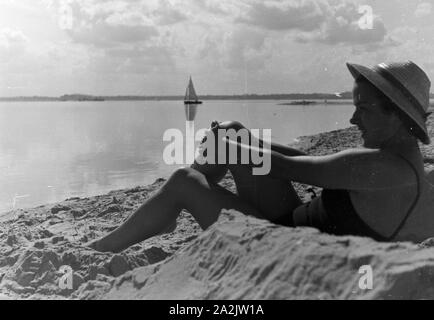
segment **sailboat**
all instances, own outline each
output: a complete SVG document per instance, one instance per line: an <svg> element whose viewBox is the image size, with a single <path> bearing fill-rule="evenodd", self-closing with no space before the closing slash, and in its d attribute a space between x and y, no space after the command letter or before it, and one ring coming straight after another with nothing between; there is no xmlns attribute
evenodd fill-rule
<svg viewBox="0 0 434 320"><path fill-rule="evenodd" d="M186 90L184 101L184 104L188 105L193 104L202 104L202 101L199 101L195 91L194 86L190 75L190 78L188 86Z"/></svg>

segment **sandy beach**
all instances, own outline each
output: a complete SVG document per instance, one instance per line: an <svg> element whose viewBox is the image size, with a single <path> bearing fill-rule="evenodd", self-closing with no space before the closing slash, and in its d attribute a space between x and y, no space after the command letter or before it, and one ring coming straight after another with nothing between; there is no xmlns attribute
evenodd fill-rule
<svg viewBox="0 0 434 320"><path fill-rule="evenodd" d="M290 299L307 298L311 299L362 298L434 298L431 282L424 277L434 272L434 249L430 249L430 239L422 245L406 243L381 244L366 238L329 236L308 228L287 229L233 212L224 212L216 224L204 232L187 212L183 212L177 222L178 226L174 232L155 237L134 246L119 254L98 253L84 246L87 242L111 231L136 209L164 183L163 178L150 185L113 191L103 195L85 198L71 198L59 203L12 211L2 215L0 223L0 299L7 299L200 299ZM317 155L331 153L361 144L360 135L354 127L299 139L295 146L311 154ZM354 290L358 278L357 267L367 261L376 267L376 287L370 291ZM68 266L73 270L72 289L58 285L62 278L62 266ZM426 167L428 171L434 168L434 150L432 146L422 146ZM234 182L228 175L221 184L234 192ZM310 200L305 185L296 185L304 200ZM434 116L427 123L434 138Z"/></svg>

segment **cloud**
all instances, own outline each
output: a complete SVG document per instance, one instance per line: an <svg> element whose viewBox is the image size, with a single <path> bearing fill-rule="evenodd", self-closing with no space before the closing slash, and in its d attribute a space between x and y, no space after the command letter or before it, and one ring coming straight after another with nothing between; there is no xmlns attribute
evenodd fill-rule
<svg viewBox="0 0 434 320"><path fill-rule="evenodd" d="M337 16L327 22L321 29L316 32L301 35L296 38L301 42L318 42L331 45L343 44L360 45L378 44L385 41L387 33L386 28L380 19L374 19L372 29L361 29L358 24L358 20L349 19L343 16Z"/></svg>
<svg viewBox="0 0 434 320"><path fill-rule="evenodd" d="M363 15L359 12L359 5L352 1L340 0L322 0L318 1L308 0L283 0L281 1L255 1L251 3L249 9L235 21L271 31L280 31L293 32L294 36L297 41L302 43L313 42L317 42L330 45L342 44L347 45L363 45L374 44L387 46L392 43L391 39L387 39L387 31L383 22L380 17L374 17L373 29L362 29L359 25L359 21Z"/></svg>
<svg viewBox="0 0 434 320"><path fill-rule="evenodd" d="M111 47L120 44L129 43L146 42L159 35L159 32L154 23L140 8L140 1L112 1L105 3L93 0L86 1L82 0L71 0L58 3L54 8L58 16L61 26L73 41L99 47Z"/></svg>
<svg viewBox="0 0 434 320"><path fill-rule="evenodd" d="M244 70L249 70L252 72L256 72L262 69L268 59L272 57L272 52L267 44L267 34L263 30L251 28L243 25L236 25L224 32L211 29L200 39L201 45L197 50L196 59L206 64L209 68L213 68L221 70L240 72L244 74Z"/></svg>
<svg viewBox="0 0 434 320"><path fill-rule="evenodd" d="M419 3L414 13L414 15L418 18L424 17L430 15L432 10L432 4L427 2L421 2L423 3Z"/></svg>
<svg viewBox="0 0 434 320"><path fill-rule="evenodd" d="M179 23L188 19L188 15L182 12L180 8L177 8L173 5L167 0L161 0L157 9L153 12L153 16L154 16L158 25L171 25Z"/></svg>
<svg viewBox="0 0 434 320"><path fill-rule="evenodd" d="M242 12L248 9L249 5L242 2L243 1L223 0L216 1L214 0L191 0L191 3L197 8L199 13L200 12L220 16L233 17L240 16Z"/></svg>
<svg viewBox="0 0 434 320"><path fill-rule="evenodd" d="M98 74L143 74L155 72L165 73L166 72L174 71L175 67L175 63L169 50L165 47L145 46L146 47L123 48L116 48L108 49L102 54L93 56L93 60L90 64L91 68L90 70Z"/></svg>
<svg viewBox="0 0 434 320"><path fill-rule="evenodd" d="M8 95L11 90L20 90L24 88L23 82L17 79L17 74L22 70L27 49L28 40L21 30L6 28L4 29L0 29L0 94Z"/></svg>
<svg viewBox="0 0 434 320"><path fill-rule="evenodd" d="M93 45L101 47L109 47L124 43L129 43L146 42L159 34L155 28L151 26L138 26L116 25L111 24L106 21L102 21L93 24L91 27L85 26L66 31L75 42Z"/></svg>
<svg viewBox="0 0 434 320"><path fill-rule="evenodd" d="M225 66L231 69L243 69L256 70L262 68L265 61L272 54L265 49L265 34L261 31L244 28L240 28L226 34L222 44L223 62Z"/></svg>
<svg viewBox="0 0 434 320"><path fill-rule="evenodd" d="M24 3L40 13L31 15L31 23L20 15L21 23L15 23L21 30L0 31L0 70L6 86L28 86L35 93L63 94L69 92L120 94L126 93L167 94L182 93L185 88L185 79L190 74L201 84L202 92L266 92L338 90L348 79L344 62L352 57L370 65L390 57L398 59L403 57L429 61L430 57L432 23L427 19L422 19L426 24L415 23L415 18L399 20L403 13L413 16L416 5L403 5L401 0L372 5L375 13L388 12L383 16L375 16L372 30L362 30L357 23L362 15L358 10L359 5L372 1L352 0L129 0L19 0L20 6ZM13 16L2 9L0 16ZM45 1L46 7L40 6L41 1Z"/></svg>
<svg viewBox="0 0 434 320"><path fill-rule="evenodd" d="M186 19L187 15L181 12L176 2L165 0L114 0L110 1L90 0L63 0L59 1L46 1L47 7L56 15L60 22L68 22L62 25L65 33L72 42L70 46L75 44L87 49L82 55L82 60L85 65L85 72L91 75L101 75L123 78L130 76L137 76L150 73L167 72L173 71L176 67L176 62L173 56L177 54L178 46L172 41L171 28Z"/></svg>
<svg viewBox="0 0 434 320"><path fill-rule="evenodd" d="M311 31L319 28L324 21L325 17L319 4L313 1L255 1L250 6L247 11L240 16L236 21L270 30L283 30L296 29L306 31Z"/></svg>
<svg viewBox="0 0 434 320"><path fill-rule="evenodd" d="M91 44L99 47L110 46L114 46L118 43L128 43L146 42L151 41L158 37L165 27L175 25L188 19L188 15L182 11L181 3L177 1L167 0L114 0L110 1L92 0L61 0L57 1L49 0L42 0L45 4L57 17L60 27L66 31L73 41L80 43Z"/></svg>
<svg viewBox="0 0 434 320"><path fill-rule="evenodd" d="M0 31L0 57L3 63L7 60L18 57L25 53L28 42L27 38L22 31L14 29L6 28L1 30Z"/></svg>

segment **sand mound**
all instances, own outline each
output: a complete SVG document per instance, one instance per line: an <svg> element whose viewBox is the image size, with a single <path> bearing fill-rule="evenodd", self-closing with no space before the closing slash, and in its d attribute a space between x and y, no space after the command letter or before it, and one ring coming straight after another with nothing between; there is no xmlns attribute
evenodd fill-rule
<svg viewBox="0 0 434 320"><path fill-rule="evenodd" d="M102 294L97 298L112 299L360 299L397 299L434 298L434 249L425 248L408 243L378 243L368 238L348 237L337 237L319 233L316 229L303 228L295 229L276 226L268 222L248 217L236 212L229 212L221 217L220 221L171 257L158 265L139 268L127 273L116 280L110 290ZM371 265L373 272L373 288L365 290L358 287L363 274L359 273L360 266Z"/></svg>
<svg viewBox="0 0 434 320"><path fill-rule="evenodd" d="M368 238L331 236L310 228L287 228L230 211L222 214L218 222L204 232L195 231L190 216L184 214L179 220L179 230L144 242L131 248L120 254L101 254L88 249L80 243L42 231L17 230L1 237L0 282L0 298L54 299L264 299L399 299L434 298L434 240L430 239L419 245L407 243L378 243ZM362 266L370 266L372 270L372 290L359 287L363 274L358 272ZM64 274L61 266L69 266L72 272L72 288L63 288L59 285ZM183 230L185 224L191 225L189 230Z"/></svg>

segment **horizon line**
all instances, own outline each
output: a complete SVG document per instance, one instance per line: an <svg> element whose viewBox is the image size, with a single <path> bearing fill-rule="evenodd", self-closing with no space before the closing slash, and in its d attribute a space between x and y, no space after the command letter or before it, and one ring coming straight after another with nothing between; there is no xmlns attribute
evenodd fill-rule
<svg viewBox="0 0 434 320"><path fill-rule="evenodd" d="M129 94L105 95L100 95L76 93L64 94L59 96L37 95L29 95L7 96L0 96L0 100L15 99L43 99L58 100L86 98L92 99L133 98L164 99L164 98L184 100L184 95L151 95ZM352 95L351 91L342 91L344 92L326 93L322 92L300 93L254 93L232 94L206 94L198 96L200 99L213 98L219 97L223 98L238 97L281 97L298 96L302 97L307 96L324 96L318 99L328 99L332 98L341 99L351 99L350 94ZM434 93L430 93L430 98L434 99ZM298 100L302 98L294 98ZM309 99L315 99L314 97Z"/></svg>
<svg viewBox="0 0 434 320"><path fill-rule="evenodd" d="M26 95L4 96L0 96L0 99L21 98L44 98L59 99L63 97L70 97L74 96L81 97L92 97L96 98L101 97L148 97L152 98L156 97L160 98L184 98L184 95L178 94L117 94L113 95L99 94L75 93L67 93L59 96L49 95ZM222 94L203 94L198 97L212 97L219 96L223 97L244 96L277 96L300 95L300 96L307 95L319 95L336 96L338 99L340 95L351 93L351 91L344 91L342 92L332 92L334 93L326 92L315 92L303 93L299 92L291 93L244 93Z"/></svg>

